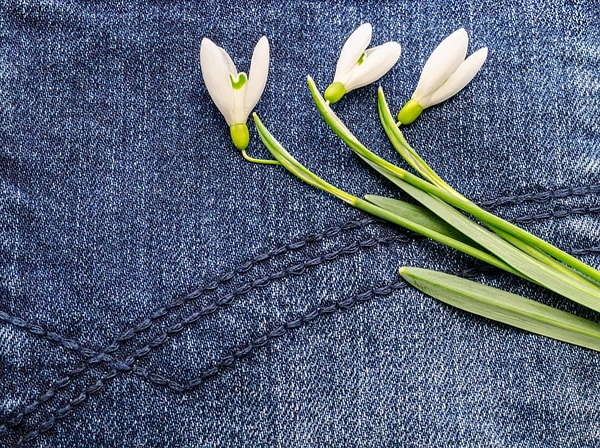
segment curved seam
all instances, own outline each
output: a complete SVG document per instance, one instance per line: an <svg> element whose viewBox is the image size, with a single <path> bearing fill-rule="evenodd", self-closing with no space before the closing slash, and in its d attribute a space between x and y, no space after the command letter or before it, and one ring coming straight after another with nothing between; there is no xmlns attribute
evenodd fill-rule
<svg viewBox="0 0 600 448"><path fill-rule="evenodd" d="M53 388L45 393L41 397L25 407L25 409L10 420L8 425L0 426L0 435L4 435L7 431L7 426L11 427L15 427L20 424L24 416L34 412L39 406L47 401L54 396L57 391L69 384L73 377L82 373L95 364L102 362L107 362L111 364L116 371L127 371L131 370L131 364L127 362L131 357L127 359L125 363L116 360L105 351L101 353L86 349L84 352L86 357L91 357L86 366L73 369L55 383ZM209 312L205 309L198 312L194 313L183 321L171 327L164 333L147 345L139 349L133 354L134 360L146 355L153 349L163 344L168 339L168 334L183 331L183 326L195 321L204 315L212 314L213 311ZM577 251L580 255L586 253L585 249ZM588 253L595 253L593 247ZM376 220L369 220L375 224ZM260 285L255 285L252 287L260 287Z"/></svg>
<svg viewBox="0 0 600 448"><path fill-rule="evenodd" d="M336 236L343 232L364 228L378 222L375 218L370 217L357 220L352 220L336 226L329 227L318 233L311 234L300 240L280 246L267 252L262 253L243 263L204 286L193 291L169 304L156 309L144 320L122 332L100 353L88 351L84 364L68 371L65 375L54 382L48 390L26 405L12 417L0 426L0 436L6 435L9 428L17 428L26 416L32 414L43 404L51 400L59 390L67 386L73 378L85 372L95 364L102 362L110 362L114 359L109 355L119 349L121 344L135 337L135 335L149 329L159 318L167 315L184 304L193 300L208 292L214 291L238 276L248 272L256 265L264 263L284 254L295 251L328 238Z"/></svg>
<svg viewBox="0 0 600 448"><path fill-rule="evenodd" d="M81 357L88 358L99 355L101 353L85 347L79 341L69 338L64 337L54 331L46 330L42 326L26 321L20 317L14 316L0 310L0 322L11 324L36 336L41 337L62 346L68 350L78 353ZM600 213L600 206L592 207L579 207L519 216L511 219L512 222L519 223L528 223L555 218L559 219L567 217ZM573 255L583 255L596 252L598 249L591 248L586 250L574 250ZM133 331L137 333L146 330L139 324ZM122 342L126 341L132 338L124 339L124 335L116 338ZM140 327L141 331L134 331ZM127 331L122 333L129 335ZM295 246L293 250L299 249ZM263 256L257 256L254 260L258 258ZM105 349L103 353L108 352Z"/></svg>
<svg viewBox="0 0 600 448"><path fill-rule="evenodd" d="M20 443L28 442L51 429L57 422L63 419L72 412L73 408L84 402L91 396L104 387L106 383L121 374L133 371L133 364L138 360L166 342L170 335L179 333L202 317L214 313L219 309L230 305L237 296L245 294L255 288L265 287L272 282L286 277L303 275L308 269L326 262L333 261L343 255L354 254L360 250L376 246L381 244L385 245L397 242L410 242L415 237L397 235L389 237L368 238L345 245L335 250L303 262L294 265L263 278L258 279L243 285L235 291L226 295L207 305L201 310L190 315L181 321L172 325L165 331L156 337L149 343L137 350L123 361L111 362L111 370L100 377L94 383L83 388L79 394L57 410L51 413L50 417L37 425L34 429L30 431L21 439ZM88 362L96 363L108 360L104 357L100 359L93 359Z"/></svg>
<svg viewBox="0 0 600 448"><path fill-rule="evenodd" d="M272 340L283 336L291 331L313 322L323 316L345 311L353 307L358 303L366 302L378 297L386 296L397 290L403 289L409 285L403 280L397 280L383 286L370 289L345 299L326 305L320 305L294 319L289 320L275 328L251 340L242 347L231 354L222 356L215 365L201 370L200 374L183 384L157 373L152 373L147 369L137 366L133 368L132 373L143 378L156 385L165 386L174 391L179 393L191 391L197 388L206 380L225 370L232 368L239 360L249 355L257 349L263 347ZM456 275L466 278L474 278L485 272L502 272L488 265L483 265L478 267L466 269Z"/></svg>
<svg viewBox="0 0 600 448"><path fill-rule="evenodd" d="M0 322L11 324L32 334L46 339L80 355L85 358L93 357L103 353L110 353L114 350L98 352L83 346L81 342L73 339L64 337L57 333L45 329L40 325L29 322L0 310ZM571 216L576 216L600 213L600 205L591 207L577 207L552 211L542 212L535 214L523 215L509 220L515 223L528 223L555 218L559 219ZM282 246L267 253L259 255L239 266L248 272L245 267L249 266L249 262L259 260L253 266L259 262L274 258L268 254L280 255L288 252L280 252L282 247L288 247L292 246L291 250L297 250L305 245L299 246L295 243ZM138 333L147 329L143 324L148 324L146 319L132 329L124 331L115 339L120 342L124 342L133 338L130 332ZM355 221L350 221L338 228L346 226L345 230L351 230L347 225L356 223L360 228L375 223L375 218L373 222ZM583 255L598 252L591 248L586 250L575 250L572 255ZM298 242L298 243L307 241L316 242L321 235L317 235ZM565 197L567 190L557 190L557 197ZM587 191L591 187L580 187L580 191ZM218 278L229 277L234 270ZM161 314L156 309L148 320L152 320L154 313ZM334 236L329 231L327 237L336 236L338 231ZM532 195L522 195L517 198L529 197ZM194 290L189 296L200 290ZM508 200L509 198L502 198L502 200ZM326 229L322 234L328 233ZM543 195L539 192L538 196ZM545 196L549 194L545 192Z"/></svg>
<svg viewBox="0 0 600 448"><path fill-rule="evenodd" d="M170 304L154 310L149 317L140 322L135 326L119 334L108 347L99 353L85 348L80 348L78 353L87 358L91 358L90 362L86 361L86 365L69 371L65 376L54 383L55 391L50 390L24 408L30 412L26 413L20 412L5 425L0 426L0 437L7 432L7 426L12 428L20 425L23 417L34 412L39 406L52 398L58 390L68 385L72 378L86 371L93 365L91 361L104 362L115 362L109 354L115 352L123 343L132 339L135 335L148 329L158 319L169 314L173 310L207 292L215 290L220 284L228 282L237 275L247 272L256 264L270 259L282 254L298 249L327 237L336 235L343 231L365 227L380 221L373 218L367 218L362 220L350 221L340 226L331 227L318 234L310 235L303 240L282 246L257 256L218 278L205 287L195 290ZM564 197L572 195L583 195L600 191L600 186L584 186L567 189L556 190L552 192L547 192L508 197L501 197L496 200L484 201L481 205L492 207L512 202L517 203L546 199L550 197ZM560 211L538 217L534 215L517 218L518 222L530 219L547 219L553 217L565 217ZM590 207L583 211L576 209L569 210L574 214L596 213L600 211L600 207ZM68 347L75 341L64 338ZM580 255L585 253L585 248L576 253ZM593 249L586 253L597 253ZM145 346L135 352L148 348ZM37 327L34 331L40 331Z"/></svg>
<svg viewBox="0 0 600 448"><path fill-rule="evenodd" d="M183 385L157 374L150 373L145 369L133 365L137 359L147 355L151 350L163 344L170 333L180 333L189 323L193 323L202 315L202 311L193 314L184 319L188 324L176 324L125 360L111 363L112 369L94 382L82 389L80 393L63 406L52 413L48 419L40 423L20 440L20 444L30 441L51 429L54 425L72 412L74 408L85 402L90 397L102 389L107 382L122 374L131 372L156 384L169 387L173 390L183 392L197 388L203 381L215 375L226 368L230 367L238 360L248 355L256 348L263 346L270 340L281 336L288 331L299 327L312 321L321 315L333 313L347 309L349 304L361 301L361 298L370 296L369 290L345 301L341 301L328 306L320 307L309 312L298 318L288 322L266 334L250 342L247 346L231 355L223 357L219 363L202 371L200 375ZM347 253L354 253L363 248L367 248L379 244L390 244L397 241L404 242L409 242L420 235L414 235L403 237L397 236L385 238L363 240L349 251L342 248L338 249L339 255L333 258L327 254L305 262L305 267L297 271L293 269L295 265L290 268L292 275L301 275L305 272L307 267L315 266L325 261L334 260L342 254ZM498 270L488 265L484 265L462 271L459 275L467 278L476 276L484 272L494 272ZM219 300L227 305L233 300L228 298L229 294ZM251 283L265 285L262 278ZM283 278L279 275L272 275L274 279ZM403 280L393 283L402 284ZM322 260L317 264L316 259Z"/></svg>
<svg viewBox="0 0 600 448"><path fill-rule="evenodd" d="M46 329L40 325L29 322L19 317L11 315L5 312L0 310L0 321L14 326L21 330L54 343L63 347L69 351L72 351L78 354L83 358L93 356L98 353L91 349L85 347L78 341L64 337L57 333Z"/></svg>
<svg viewBox="0 0 600 448"><path fill-rule="evenodd" d="M556 199L574 196L584 196L584 195L600 193L600 185L596 184L560 189L537 193L530 193L519 195L499 197L497 198L486 200L481 200L480 205L488 208L492 208L503 205L513 205L528 202L544 202L550 199Z"/></svg>
<svg viewBox="0 0 600 448"><path fill-rule="evenodd" d="M241 359L248 356L257 349L263 347L273 340L281 337L292 331L315 321L323 316L341 312L350 309L358 303L365 302L379 296L386 296L397 290L403 289L408 285L402 280L396 281L380 287L373 288L345 299L326 305L319 306L293 320L289 320L275 328L250 341L241 348L229 355L221 357L215 365L204 369L193 379L183 384L156 373L151 373L147 369L137 366L133 368L132 373L143 378L156 385L165 386L174 391L179 393L191 391L197 388L206 380L215 376L222 371L230 369Z"/></svg>

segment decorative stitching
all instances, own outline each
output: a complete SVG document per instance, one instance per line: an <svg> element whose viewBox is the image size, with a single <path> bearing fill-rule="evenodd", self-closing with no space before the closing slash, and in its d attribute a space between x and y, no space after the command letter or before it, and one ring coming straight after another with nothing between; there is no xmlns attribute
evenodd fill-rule
<svg viewBox="0 0 600 448"><path fill-rule="evenodd" d="M397 280L385 286L373 288L345 299L326 305L321 305L294 319L290 320L266 333L252 340L242 348L229 355L224 356L213 366L206 368L196 377L184 384L178 382L156 373L151 373L147 369L137 366L132 369L133 373L157 385L167 387L172 390L179 393L191 391L197 388L206 380L225 370L233 367L237 361L249 355L258 348L265 346L269 341L283 336L289 332L314 321L325 315L343 312L353 307L358 303L366 302L378 297L387 296L397 290L403 289L409 285L403 280ZM497 269L488 265L483 265L478 267L464 270L458 275L464 278L472 278L486 272L502 273Z"/></svg>
<svg viewBox="0 0 600 448"><path fill-rule="evenodd" d="M249 355L258 348L263 347L272 340L286 335L289 331L297 329L318 319L322 316L341 312L350 309L357 303L366 302L378 296L386 296L397 290L402 289L408 285L401 280L381 287L374 288L345 299L326 305L319 306L295 319L290 320L270 331L252 340L242 348L229 355L224 356L213 366L206 368L196 377L185 384L182 384L156 373L150 373L147 369L137 366L133 368L133 373L159 386L165 386L174 391L181 393L190 391L197 388L206 380L216 375L222 371L231 368L241 359Z"/></svg>
<svg viewBox="0 0 600 448"><path fill-rule="evenodd" d="M527 202L538 202L543 203L550 199L559 198L564 198L570 196L580 196L600 193L600 185L596 184L592 185L575 187L537 193L531 193L519 195L501 197L493 199L480 201L480 205L488 208L492 208L503 205L509 205L519 204Z"/></svg>
<svg viewBox="0 0 600 448"><path fill-rule="evenodd" d="M572 256L573 255L581 255L600 254L600 246L596 246L598 247L593 247L581 249L575 249L571 251Z"/></svg>
<svg viewBox="0 0 600 448"><path fill-rule="evenodd" d="M218 278L207 286L193 291L185 296L168 305L153 311L149 317L140 322L134 327L124 331L101 353L83 347L78 342L65 338L53 332L40 333L41 327L32 324L32 328L27 328L27 324L24 320L16 321L26 330L32 333L46 338L80 354L94 362L105 362L114 363L114 358L108 354L117 351L121 344L132 339L135 335L148 329L158 319L169 314L173 310L209 291L214 291L221 284L228 282L237 275L247 272L256 264L282 254L299 249L307 245L321 240L327 237L336 235L342 231L368 226L377 222L373 217L357 221L351 221L339 226L329 228L318 234L310 235L304 240L282 246L266 253L259 255ZM500 205L515 204L531 201L542 202L550 198L560 198L568 196L578 196L600 192L600 185L587 186L514 196L504 197L481 202L482 206L492 208ZM90 368L93 363L86 362L85 366L71 370L65 376L54 383L52 388L26 407L5 425L0 426L0 437L8 432L6 426L15 427L21 423L24 416L34 412L39 406L52 398L58 390L70 383L71 379ZM561 218L570 214L577 214L596 213L600 211L600 207L589 207L553 212L517 218L515 222L528 222L556 217ZM600 248L574 250L574 255L582 255L600 252Z"/></svg>
<svg viewBox="0 0 600 448"><path fill-rule="evenodd" d="M520 223L526 223L553 218L563 218L568 216L581 215L600 213L600 206L594 206L592 207L577 207L569 209L564 209L555 211L551 211L543 212L535 214L523 216L512 219L513 222Z"/></svg>
<svg viewBox="0 0 600 448"><path fill-rule="evenodd" d="M410 242L410 237L399 235L389 237L369 238L345 245L335 250L303 262L296 264L264 277L245 284L230 293L207 305L198 312L193 313L181 321L172 325L149 343L137 350L123 361L111 363L112 369L100 377L92 384L84 388L77 397L70 400L67 404L53 412L49 418L36 426L34 430L27 433L18 444L30 441L52 428L57 422L63 419L77 406L86 401L89 397L103 388L106 382L125 372L131 372L137 359L145 356L154 349L164 344L168 339L170 335L179 333L189 325L195 322L203 316L212 314L221 308L230 305L236 297L245 294L254 289L265 287L275 280L281 279L290 276L302 275L308 268L327 262L333 261L343 255L356 253L360 249L372 247L381 244L385 245L397 242ZM104 356L90 359L87 363L94 364L105 361L111 361ZM0 427L0 435L7 433L6 427Z"/></svg>
<svg viewBox="0 0 600 448"><path fill-rule="evenodd" d="M255 266L287 253L299 250L307 246L352 230L364 228L378 222L375 218L369 217L364 219L348 221L340 225L329 227L318 233L310 234L301 240L283 245L264 253L260 254L222 275L210 283L193 291L169 304L154 310L150 315L135 326L120 333L109 346L100 353L86 350L79 350L87 359L84 364L69 371L61 378L54 382L48 390L29 403L6 422L0 426L0 437L8 433L8 428L17 428L22 422L24 417L35 412L40 406L53 398L59 390L67 386L73 378L88 370L92 365L102 362L110 362L114 360L109 354L118 350L121 344L131 339L137 334L149 329L155 321L171 312L186 303L199 297L203 294L215 290L220 286L227 283L239 275L248 272ZM27 329L27 325L21 327Z"/></svg>
<svg viewBox="0 0 600 448"><path fill-rule="evenodd" d="M12 316L3 311L0 311L0 322L10 323L20 329L39 337L46 339L54 343L62 346L68 350L73 351L83 357L88 357L95 356L97 352L82 346L80 342L61 336L55 332L46 330L42 326L28 322L21 318L20 317Z"/></svg>

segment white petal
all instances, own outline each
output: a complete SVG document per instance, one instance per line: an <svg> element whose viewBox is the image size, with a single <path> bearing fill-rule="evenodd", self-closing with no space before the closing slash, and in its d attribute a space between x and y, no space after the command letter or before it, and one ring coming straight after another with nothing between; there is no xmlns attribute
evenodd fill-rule
<svg viewBox="0 0 600 448"><path fill-rule="evenodd" d="M393 67L399 59L401 51L401 45L395 42L388 42L373 49L368 54L364 61L361 65L356 65L342 80L347 92L352 90L369 84L379 79Z"/></svg>
<svg viewBox="0 0 600 448"><path fill-rule="evenodd" d="M372 34L372 27L370 23L365 23L357 28L350 36L345 43L343 47L338 61L334 78L334 82L338 81L342 77L355 66L357 62L370 43Z"/></svg>
<svg viewBox="0 0 600 448"><path fill-rule="evenodd" d="M200 58L202 74L209 94L229 125L232 125L233 117L234 101L233 88L229 76L229 67L221 52L221 48L205 37L201 42Z"/></svg>
<svg viewBox="0 0 600 448"><path fill-rule="evenodd" d="M221 47L218 48L222 51L221 52L223 57L224 58L227 65L231 74L235 77L237 76L238 72L236 67L233 61L229 55L226 51L226 50Z"/></svg>
<svg viewBox="0 0 600 448"><path fill-rule="evenodd" d="M463 62L455 72L431 97L427 105L421 104L423 108L443 102L457 93L461 90L472 80L486 60L488 53L488 49L484 47L473 54Z"/></svg>
<svg viewBox="0 0 600 448"><path fill-rule="evenodd" d="M424 67L417 87L412 97L415 100L420 103L420 100L430 95L438 89L456 70L465 59L468 46L468 35L462 27L443 40L433 52L427 61Z"/></svg>
<svg viewBox="0 0 600 448"><path fill-rule="evenodd" d="M270 59L269 43L267 37L263 36L256 45L253 54L248 79L245 97L245 113L247 117L253 109L260 98L265 88L267 80L269 68L269 57Z"/></svg>
<svg viewBox="0 0 600 448"><path fill-rule="evenodd" d="M250 113L246 111L246 101L248 85L248 81L239 89L234 89L233 98L233 111L232 120L234 124L242 124L246 122ZM243 75L245 76L245 72Z"/></svg>

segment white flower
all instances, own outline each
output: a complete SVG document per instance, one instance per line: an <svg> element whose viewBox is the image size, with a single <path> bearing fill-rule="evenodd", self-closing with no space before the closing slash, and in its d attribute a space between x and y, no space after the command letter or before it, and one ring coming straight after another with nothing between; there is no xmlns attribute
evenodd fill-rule
<svg viewBox="0 0 600 448"><path fill-rule="evenodd" d="M238 73L235 65L226 51L207 38L202 39L200 54L201 70L208 92L230 127L231 137L237 149L244 150L248 147L249 139L249 133L246 124L248 117L263 93L267 79L269 67L269 41L264 35L256 44L253 54L250 67L249 75L243 72Z"/></svg>
<svg viewBox="0 0 600 448"><path fill-rule="evenodd" d="M324 98L332 103L339 101L345 93L369 84L379 79L393 67L399 59L401 51L401 45L395 42L389 42L367 50L372 34L372 24L366 23L357 28L349 37L343 47L338 61L333 83L325 90Z"/></svg>
<svg viewBox="0 0 600 448"><path fill-rule="evenodd" d="M473 78L477 74L487 57L488 51L487 47L478 50L465 60L468 46L468 34L462 27L443 40L433 52L425 64L417 87L410 101L406 103L398 116L399 121L404 124L411 124L424 109L442 102L454 95L464 88Z"/></svg>

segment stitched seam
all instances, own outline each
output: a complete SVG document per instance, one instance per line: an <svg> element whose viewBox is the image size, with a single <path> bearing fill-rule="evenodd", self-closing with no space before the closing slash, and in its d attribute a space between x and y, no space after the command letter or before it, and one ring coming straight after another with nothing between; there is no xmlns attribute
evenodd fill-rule
<svg viewBox="0 0 600 448"><path fill-rule="evenodd" d="M561 198L572 196L584 196L584 195L600 193L600 185L595 185L581 186L577 187L560 189L538 193L531 193L519 195L501 197L492 199L480 201L480 205L488 208L492 208L503 205L510 205L519 204L527 202L538 202L543 203L550 199Z"/></svg>
<svg viewBox="0 0 600 448"><path fill-rule="evenodd" d="M0 322L11 324L24 331L63 347L78 354L82 357L89 357L98 354L93 350L82 346L80 342L69 338L66 338L55 332L47 330L41 326L27 321L19 317L9 315L9 314L3 311L0 311Z"/></svg>
<svg viewBox="0 0 600 448"><path fill-rule="evenodd" d="M155 384L168 387L176 392L185 392L195 389L205 380L232 366L240 359L248 355L257 348L263 347L268 341L282 336L288 332L306 324L310 323L323 315L340 312L353 307L356 303L370 300L377 296L387 296L394 290L401 289L408 285L402 280L398 280L385 286L368 290L346 299L327 305L321 305L295 319L290 320L276 328L252 340L241 349L220 359L215 366L204 369L197 377L182 385L177 382L157 373L153 373L144 368L137 366L133 367L132 372L137 375ZM490 265L481 265L476 267L466 269L456 275L466 278L473 278L485 273L499 275L501 271Z"/></svg>
<svg viewBox="0 0 600 448"><path fill-rule="evenodd" d="M77 406L83 403L92 395L102 389L107 381L111 380L120 374L132 371L135 362L166 342L171 334L178 334L189 325L196 322L199 318L213 313L222 307L228 306L236 296L248 293L252 289L265 287L273 281L290 276L298 276L303 274L310 268L326 262L334 261L342 255L353 254L362 249L382 244L391 244L398 241L407 243L413 239L409 237L397 235L390 237L369 238L351 243L333 251L292 266L263 278L255 280L244 285L233 292L226 295L214 302L207 305L201 310L192 314L179 323L174 324L148 344L138 350L124 360L111 363L111 370L104 374L93 383L84 388L78 395L63 406L52 413L49 418L39 424L22 438L19 444L30 441L49 430L59 421L63 419ZM95 363L108 360L104 357L100 360L93 359L88 362ZM7 433L6 427L0 427L0 435Z"/></svg>
<svg viewBox="0 0 600 448"><path fill-rule="evenodd" d="M581 255L600 254L600 246L596 246L596 247L585 248L581 249L575 249L570 252L573 255Z"/></svg>
<svg viewBox="0 0 600 448"><path fill-rule="evenodd" d="M358 221L350 221L340 226L331 227L318 234L310 235L303 240L285 245L259 255L218 278L207 286L197 289L168 305L154 310L150 316L139 323L134 327L124 331L106 348L100 353L81 347L78 352L91 361L106 362L113 362L113 358L108 354L117 351L121 344L132 339L135 335L144 331L151 327L156 320L167 315L175 309L207 292L216 290L218 286L231 280L237 275L248 272L254 265L286 253L299 249L328 237L336 235L343 231L366 227L380 221L373 218L366 218ZM511 204L517 204L529 201L537 201L542 202L550 198L560 198L568 196L578 196L600 192L600 185L592 185L539 193L502 197L496 199L480 202L480 205L490 208L500 205ZM39 406L52 398L58 390L69 384L72 378L88 370L93 365L86 360L86 367L73 369L54 383L52 388L33 402L24 408L31 412L25 413L21 412L4 425L0 425L0 437L7 432L7 426L13 428L20 425L24 416L34 412ZM551 217L563 217L560 212L553 212L550 216L536 218L536 215L516 218L536 220L547 219ZM570 212L574 214L596 213L600 211L600 207L590 207L586 213L573 208ZM573 253L579 255L600 252L599 248L580 249ZM64 338L68 346L78 342Z"/></svg>
<svg viewBox="0 0 600 448"><path fill-rule="evenodd" d="M232 273L239 271L246 272L259 262L268 260L278 255L305 247L307 244L298 245L298 243L315 242L322 239L326 236L331 237L341 233L336 230L350 230L374 224L376 220L372 218L372 222L358 221L351 221L341 226L332 228L333 232L327 229L320 234L308 237L304 240L277 248L265 254L261 254L218 278L216 282L225 283ZM84 358L91 358L101 353L84 347L76 340L64 337L37 324L30 323L19 317L9 315L5 311L0 311L0 321L11 324L36 336L44 338L69 350L77 353ZM584 215L600 213L600 206L580 207L550 211L516 217L510 220L515 223L527 223L554 218L564 218L570 216ZM487 205L492 202L492 206L505 203L516 198L521 202L535 199L527 199L532 197L545 199L550 195L561 198L573 193L581 195L593 192L593 188L588 186L541 193L502 198L482 203ZM124 331L116 339L120 343L130 340L133 336L125 338L131 331L138 333L150 328L140 324L147 324L146 319L132 329ZM587 249L587 252L575 251L573 255L581 255L593 253L592 249ZM189 296L202 291L201 287L188 295L188 299L192 300ZM150 321L154 313L161 314L158 309L151 314ZM102 353L110 353L114 351L105 349ZM290 249L281 253L282 248Z"/></svg>
<svg viewBox="0 0 600 448"><path fill-rule="evenodd" d="M151 373L146 369L138 366L134 367L132 373L160 386L165 386L174 391L179 393L191 391L197 388L206 380L225 370L233 367L241 359L250 355L257 349L265 346L272 340L283 336L292 331L319 319L323 316L341 312L350 309L358 303L369 301L379 296L386 296L397 290L404 289L407 285L404 281L400 280L384 286L371 289L348 298L326 305L319 306L295 319L290 320L250 341L242 348L229 355L224 356L213 366L206 368L197 376L183 385L157 373Z"/></svg>
<svg viewBox="0 0 600 448"><path fill-rule="evenodd" d="M185 384L181 384L176 381L157 373L151 373L147 369L137 366L133 368L132 373L160 386L165 386L174 391L179 393L191 391L197 388L206 380L225 370L232 368L239 360L249 355L257 349L263 347L272 340L283 336L289 332L311 323L325 315L342 312L354 307L358 303L366 302L378 297L387 296L397 290L401 290L408 286L404 280L398 280L384 286L373 288L345 299L326 305L321 305L294 319L290 320L266 333L250 341L242 348L229 355L224 356L213 366L203 369L200 374ZM479 267L464 270L458 275L464 278L471 278L476 277L485 272L502 273L490 265L483 265Z"/></svg>
<svg viewBox="0 0 600 448"><path fill-rule="evenodd" d="M123 362L113 362L113 367L109 372L104 374L93 383L84 388L77 396L51 414L49 418L37 425L35 429L29 432L19 441L19 445L32 440L51 429L57 422L63 419L72 412L74 408L85 402L90 397L102 389L106 383L122 373L131 372L156 384L165 385L177 391L177 389L192 390L197 387L205 380L215 375L220 371L228 367L257 348L262 346L265 334L252 342L243 349L227 357L222 357L223 365L218 364L203 371L200 375L184 385L163 377L158 374L149 373L146 369L131 367L137 358L135 355L129 357ZM312 310L301 318L285 323L286 331L296 328L313 320L312 314L316 311ZM498 270L490 266L486 265L463 271L461 275L466 278L473 277L483 272L494 272ZM344 307L344 301L333 304L333 308L323 307L319 315L326 314L328 309L331 313L341 311ZM279 327L267 334L267 338L272 339L279 336L277 335L283 330ZM147 346L151 349L141 351L139 357L147 355L152 348L152 343ZM370 243L361 247L372 247L373 238L364 241ZM380 238L392 243L397 237ZM360 301L360 294L354 297L354 302ZM402 281L391 284L402 284ZM250 344L255 348L249 349ZM309 265L316 265L308 261ZM183 328L175 332L180 333ZM155 340L162 340L160 336ZM326 254L320 258L325 259ZM406 237L401 239L411 240ZM164 341L157 344L162 345Z"/></svg>
<svg viewBox="0 0 600 448"><path fill-rule="evenodd" d="M554 218L564 218L569 216L584 215L600 213L600 206L593 206L591 207L577 207L569 209L564 209L560 210L543 212L519 217L512 219L513 222L518 223L527 223Z"/></svg>
<svg viewBox="0 0 600 448"><path fill-rule="evenodd" d="M375 218L369 217L364 219L348 221L340 225L329 227L318 233L310 234L301 240L283 245L258 255L234 268L203 287L197 289L167 305L156 309L145 319L138 323L135 327L131 327L118 335L109 346L99 353L92 351L84 351L84 356L89 359L84 364L69 371L61 378L54 382L48 390L25 406L6 422L0 426L0 437L8 433L8 428L15 428L19 426L27 415L32 414L43 404L51 400L59 390L67 386L73 378L83 373L95 364L114 361L110 355L119 349L121 344L131 339L137 334L149 329L159 318L167 315L184 304L193 300L208 292L215 291L219 287L229 282L237 276L248 272L255 266L287 253L299 250L307 246L352 230L364 228L378 222Z"/></svg>

